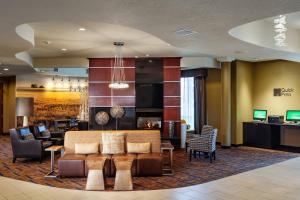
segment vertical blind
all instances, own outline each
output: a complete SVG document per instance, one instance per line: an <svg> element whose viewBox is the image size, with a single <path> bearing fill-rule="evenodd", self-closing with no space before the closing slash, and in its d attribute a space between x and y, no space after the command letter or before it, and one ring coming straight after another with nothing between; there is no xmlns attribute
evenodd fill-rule
<svg viewBox="0 0 300 200"><path fill-rule="evenodd" d="M190 126L190 130L195 130L194 124L195 126L194 117L195 119L194 100L195 97L194 92L194 77L188 77L184 78L181 78L181 119L184 119Z"/></svg>

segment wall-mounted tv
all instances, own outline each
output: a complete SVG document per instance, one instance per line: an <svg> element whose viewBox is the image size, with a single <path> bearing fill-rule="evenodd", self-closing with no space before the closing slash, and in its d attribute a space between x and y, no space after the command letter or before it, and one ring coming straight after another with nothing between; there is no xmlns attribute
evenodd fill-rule
<svg viewBox="0 0 300 200"><path fill-rule="evenodd" d="M299 122L300 120L300 110L287 110L286 113L286 121L288 121Z"/></svg>
<svg viewBox="0 0 300 200"><path fill-rule="evenodd" d="M267 119L267 110L255 109L253 111L253 120L257 120L264 121Z"/></svg>
<svg viewBox="0 0 300 200"><path fill-rule="evenodd" d="M163 84L157 83L151 84L144 83L140 84L136 84L136 107L139 108L163 108Z"/></svg>

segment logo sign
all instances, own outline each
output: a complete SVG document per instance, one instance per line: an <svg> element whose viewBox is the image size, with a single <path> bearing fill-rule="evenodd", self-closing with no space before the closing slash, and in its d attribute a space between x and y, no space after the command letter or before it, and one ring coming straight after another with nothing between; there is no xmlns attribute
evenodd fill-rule
<svg viewBox="0 0 300 200"><path fill-rule="evenodd" d="M295 89L293 88L274 88L273 93L274 96L292 96L292 95L295 91Z"/></svg>

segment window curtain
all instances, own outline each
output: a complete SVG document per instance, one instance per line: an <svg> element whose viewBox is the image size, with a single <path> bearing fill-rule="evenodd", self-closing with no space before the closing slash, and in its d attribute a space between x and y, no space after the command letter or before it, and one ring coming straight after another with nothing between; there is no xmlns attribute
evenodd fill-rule
<svg viewBox="0 0 300 200"><path fill-rule="evenodd" d="M194 78L195 85L195 122L196 120L195 127L195 133L196 133L200 134L201 132L202 126L206 124L207 123L206 106L206 86L205 77L203 76L199 76Z"/></svg>
<svg viewBox="0 0 300 200"><path fill-rule="evenodd" d="M206 103L206 82L207 70L205 69L194 69L192 70L183 70L181 73L181 77L188 78L193 78L194 82L194 96L193 105L194 111L193 109L194 121L194 127L195 133L200 134L203 125L207 124ZM183 92L181 93L182 99L187 95ZM183 102L182 105L182 113L184 112L183 110L184 108L185 110Z"/></svg>
<svg viewBox="0 0 300 200"><path fill-rule="evenodd" d="M190 126L190 130L194 130L195 128L195 123L194 119L195 115L194 106L194 98L195 100L194 91L194 78L192 77L188 77L186 78L181 78L181 119L184 119Z"/></svg>

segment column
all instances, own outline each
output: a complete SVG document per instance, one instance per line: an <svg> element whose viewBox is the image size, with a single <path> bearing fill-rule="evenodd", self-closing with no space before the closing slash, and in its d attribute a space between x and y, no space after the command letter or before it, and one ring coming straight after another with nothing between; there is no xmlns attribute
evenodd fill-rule
<svg viewBox="0 0 300 200"><path fill-rule="evenodd" d="M230 147L231 145L231 63L229 62L223 62L221 66L221 82L222 86L221 93L222 91L221 100L221 128L220 132L221 136L221 143L222 147Z"/></svg>

